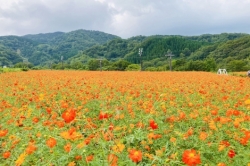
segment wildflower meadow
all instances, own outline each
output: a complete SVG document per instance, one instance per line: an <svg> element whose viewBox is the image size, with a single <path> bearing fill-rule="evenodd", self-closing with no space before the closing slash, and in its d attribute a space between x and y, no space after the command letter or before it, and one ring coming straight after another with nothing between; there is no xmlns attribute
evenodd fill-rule
<svg viewBox="0 0 250 166"><path fill-rule="evenodd" d="M193 166L197 165L218 166L250 166L250 78L226 75L221 75L205 72L113 72L67 71L29 71L27 72L0 73L0 165L27 166L35 165L48 166L124 166L136 165L145 166L175 166L188 165Z"/></svg>

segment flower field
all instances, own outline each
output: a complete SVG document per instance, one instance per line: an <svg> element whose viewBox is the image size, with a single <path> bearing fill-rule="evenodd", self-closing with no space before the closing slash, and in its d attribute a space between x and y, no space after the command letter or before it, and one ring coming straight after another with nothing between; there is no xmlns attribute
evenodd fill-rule
<svg viewBox="0 0 250 166"><path fill-rule="evenodd" d="M142 165L147 166L187 165L250 166L250 79L246 77L224 76L203 72L94 72L72 71L29 71L25 72L6 73L0 74L0 165L23 165L60 166L65 165L72 166L76 165L111 166L119 165L124 166Z"/></svg>

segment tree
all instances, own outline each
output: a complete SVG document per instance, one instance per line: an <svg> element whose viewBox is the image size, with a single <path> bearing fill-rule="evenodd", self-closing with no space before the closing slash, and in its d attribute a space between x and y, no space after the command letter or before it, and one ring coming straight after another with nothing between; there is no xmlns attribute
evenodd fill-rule
<svg viewBox="0 0 250 166"><path fill-rule="evenodd" d="M205 62L197 60L198 61L190 61L187 65L187 70L190 71L206 71L206 69Z"/></svg>
<svg viewBox="0 0 250 166"><path fill-rule="evenodd" d="M74 61L76 62L71 62L70 67L70 68L75 69L79 69L83 68L83 64L79 61Z"/></svg>
<svg viewBox="0 0 250 166"><path fill-rule="evenodd" d="M233 71L243 71L247 70L247 62L242 60L234 60L230 62L229 62L228 66L228 70Z"/></svg>
<svg viewBox="0 0 250 166"><path fill-rule="evenodd" d="M215 62L214 58L209 58L205 59L204 63L205 61L205 67L206 65L205 69L206 67L206 71L216 71L217 67L216 60Z"/></svg>
<svg viewBox="0 0 250 166"><path fill-rule="evenodd" d="M94 71L98 69L100 65L98 60L94 59L92 59L88 62L88 66L89 70Z"/></svg>
<svg viewBox="0 0 250 166"><path fill-rule="evenodd" d="M125 70L128 71L139 71L140 69L140 65L136 64L131 64L127 66Z"/></svg>
<svg viewBox="0 0 250 166"><path fill-rule="evenodd" d="M147 71L157 71L157 68L155 67L148 67L144 70Z"/></svg>
<svg viewBox="0 0 250 166"><path fill-rule="evenodd" d="M18 62L20 63L17 63L13 66L16 68L31 68L35 66L31 63L30 62L28 63Z"/></svg>
<svg viewBox="0 0 250 166"><path fill-rule="evenodd" d="M185 48L182 52L185 56L189 56L191 53L192 52L188 49L190 48Z"/></svg>
<svg viewBox="0 0 250 166"><path fill-rule="evenodd" d="M114 62L112 66L115 70L122 71L124 71L131 63L125 60L121 60Z"/></svg>

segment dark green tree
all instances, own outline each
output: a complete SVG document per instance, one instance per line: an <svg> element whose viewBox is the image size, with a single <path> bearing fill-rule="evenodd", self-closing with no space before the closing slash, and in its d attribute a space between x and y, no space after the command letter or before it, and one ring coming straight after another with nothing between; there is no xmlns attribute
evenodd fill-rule
<svg viewBox="0 0 250 166"><path fill-rule="evenodd" d="M123 71L128 67L131 63L125 60L121 60L114 62L112 65L112 66L114 70Z"/></svg>

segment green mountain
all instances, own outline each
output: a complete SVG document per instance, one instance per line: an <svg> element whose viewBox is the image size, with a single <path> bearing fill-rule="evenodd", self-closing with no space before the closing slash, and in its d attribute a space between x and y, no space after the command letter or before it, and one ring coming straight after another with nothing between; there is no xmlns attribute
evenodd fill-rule
<svg viewBox="0 0 250 166"><path fill-rule="evenodd" d="M33 41L32 40L16 36L2 36L4 37L0 37L0 58L1 56L0 62L3 65L13 65L16 63L21 62L23 61L22 56L23 54L28 55L33 53L33 50L34 48L37 44Z"/></svg>
<svg viewBox="0 0 250 166"><path fill-rule="evenodd" d="M155 59L163 59L168 50L171 50L175 58L184 57L188 57L197 51L201 50L205 48L216 47L213 45L217 45L224 42L242 37L243 36L249 36L246 34L228 34L224 33L219 35L212 35L190 36L174 36L176 35L168 36L161 36L159 35L146 37L144 36L138 36L127 39L123 39L119 38L113 40L107 43L89 48L73 57L68 60L71 61L80 61L86 64L86 59L93 58L102 58L110 60L124 59L132 63L139 63L140 59L138 52L138 48L143 48L143 61L149 61Z"/></svg>
<svg viewBox="0 0 250 166"><path fill-rule="evenodd" d="M184 37L188 39L197 41L202 42L216 43L220 43L225 42L229 40L233 40L244 36L248 36L248 34L242 33L223 33L219 34L206 34L198 36L192 36Z"/></svg>
<svg viewBox="0 0 250 166"><path fill-rule="evenodd" d="M53 62L53 65L60 64L57 68L61 68L61 59L62 57L64 62L64 67L69 68L84 68L94 70L98 68L100 62L96 59L105 59L103 66L107 65L106 69L114 69L118 66L124 66L119 68L126 69L125 64L140 64L140 60L143 59L143 69L152 68L160 68L166 70L169 66L169 61L166 55L170 50L173 56L173 70L214 70L218 67L229 68L233 70L242 70L248 67L250 35L239 33L208 34L197 36L164 35L144 36L135 36L127 39L123 39L117 36L97 31L81 30L77 30L68 33L60 32L20 36L4 36L0 37L0 65L11 65L23 61L23 58L27 58L29 62L33 63L34 65L47 66ZM139 48L143 48L142 57L139 56L138 52ZM95 64L95 67L90 67L89 64ZM235 67L240 65L244 66L243 68Z"/></svg>
<svg viewBox="0 0 250 166"><path fill-rule="evenodd" d="M100 45L105 43L115 38L120 38L117 36L113 35L102 32L96 31L81 30L77 30L67 33L59 32L43 34L31 35L27 35L19 37L17 36L4 36L0 37L0 44L4 46L5 48L10 50L14 52L18 52L22 57L27 58L29 62L33 63L35 65L43 65L47 64L51 62L57 63L61 60L62 56L64 61L82 51L95 45ZM8 64L12 64L16 62L8 60L1 63Z"/></svg>
<svg viewBox="0 0 250 166"><path fill-rule="evenodd" d="M188 60L198 61L198 60L202 61L206 59L214 59L219 67L225 68L229 68L232 70L236 71L245 70L249 70L250 68L250 35L248 35L240 38L217 44L215 44L203 47L199 49L193 53L188 58Z"/></svg>
<svg viewBox="0 0 250 166"><path fill-rule="evenodd" d="M44 33L38 34L31 35L33 34L31 34L23 36L22 37L29 39L36 42L40 44L50 44L52 45L56 43L52 43L58 40L55 38L59 38L65 34L64 32L55 32L53 33L48 33L42 34Z"/></svg>
<svg viewBox="0 0 250 166"><path fill-rule="evenodd" d="M144 36L138 36L127 39L118 38L102 45L92 47L72 57L68 60L68 64L80 64L78 63L86 64L93 70L97 69L99 65L98 59L105 59L111 62L121 60L125 60L131 63L140 64L141 58L143 61L143 69L152 68L158 68L160 70L166 70L169 66L169 59L165 56L170 49L174 56L172 65L174 70L195 70L208 71L215 70L219 67L227 68L233 71L245 70L249 67L247 59L249 59L250 48L249 44L250 40L250 35L246 34L230 34L224 33L219 35L184 36L161 36L159 35L146 37ZM140 57L138 53L139 48L143 48L142 57ZM106 69L110 69L110 63L104 63L107 65ZM92 67L94 63L96 67ZM87 63L90 61L91 59L91 63Z"/></svg>
<svg viewBox="0 0 250 166"><path fill-rule="evenodd" d="M23 61L21 57L19 56L21 55L16 54L18 53L12 50L7 48L1 44L0 45L0 66L6 66L4 65L10 66L19 62L22 62Z"/></svg>

